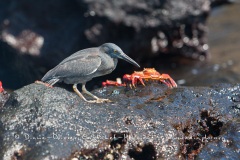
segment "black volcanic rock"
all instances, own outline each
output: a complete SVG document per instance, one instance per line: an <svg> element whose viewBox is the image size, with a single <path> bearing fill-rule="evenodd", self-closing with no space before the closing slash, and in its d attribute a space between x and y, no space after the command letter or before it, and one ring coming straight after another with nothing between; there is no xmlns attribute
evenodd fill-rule
<svg viewBox="0 0 240 160"><path fill-rule="evenodd" d="M166 158L173 159L191 159L195 157L206 158L224 157L223 152L230 158L240 158L238 153L239 149L239 120L240 84L234 85L224 84L211 87L181 87L173 89L168 89L165 85L152 82L148 83L146 87L139 86L135 89L120 87L109 87L97 89L93 93L100 97L112 99L113 103L95 104L90 104L85 102L74 93L58 87L50 88L37 84L31 84L13 92L8 100L0 112L0 140L2 145L0 147L0 159L8 159L12 158L41 160L45 158L52 159L69 159L73 158L82 159L115 159L132 158L138 160L144 159L145 160ZM226 154L229 150L232 154Z"/></svg>
<svg viewBox="0 0 240 160"><path fill-rule="evenodd" d="M2 108L5 103L8 99L9 97L9 93L8 95L7 91L4 90L2 82L0 80L0 110Z"/></svg>
<svg viewBox="0 0 240 160"><path fill-rule="evenodd" d="M0 92L0 108L2 108L5 103L8 99L9 97L9 93L8 95L7 91L2 91L4 92Z"/></svg>

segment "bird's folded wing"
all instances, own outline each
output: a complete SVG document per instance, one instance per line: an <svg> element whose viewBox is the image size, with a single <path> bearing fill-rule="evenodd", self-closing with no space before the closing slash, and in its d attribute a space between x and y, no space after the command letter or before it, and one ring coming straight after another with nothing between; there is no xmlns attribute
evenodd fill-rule
<svg viewBox="0 0 240 160"><path fill-rule="evenodd" d="M92 58L94 58L95 55L97 57L98 56L98 52L99 52L98 48L87 48L89 49L84 49L76 52L63 60L63 61L58 64L60 65L66 63L70 61L79 60L86 58L90 56Z"/></svg>
<svg viewBox="0 0 240 160"><path fill-rule="evenodd" d="M51 75L55 75L53 76L58 78L65 77L73 77L78 76L76 77L82 76L86 76L91 74L95 72L101 64L101 59L99 56L95 55L88 55L86 56L80 56L72 58L67 59L51 70Z"/></svg>

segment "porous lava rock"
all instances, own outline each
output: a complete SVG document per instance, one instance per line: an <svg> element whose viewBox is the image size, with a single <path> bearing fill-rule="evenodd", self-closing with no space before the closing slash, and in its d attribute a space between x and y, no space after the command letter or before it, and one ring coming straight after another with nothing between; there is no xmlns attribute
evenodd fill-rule
<svg viewBox="0 0 240 160"><path fill-rule="evenodd" d="M3 107L3 106L8 99L9 97L9 93L8 95L7 91L2 91L4 92L0 92L0 108Z"/></svg>
<svg viewBox="0 0 240 160"><path fill-rule="evenodd" d="M235 158L239 159L239 119L240 85L223 84L210 87L180 87L172 89L168 89L165 85L153 82L149 82L146 87L138 85L134 90L127 87L109 87L96 89L92 92L100 97L112 99L112 103L94 104L87 103L78 97L75 93L59 87L49 88L43 85L37 84L31 84L13 92L8 100L2 108L0 112L0 139L1 143L0 150L0 159L34 159L36 160L47 159L127 159L132 158L138 160L170 159L217 158ZM226 153L231 150L230 154Z"/></svg>

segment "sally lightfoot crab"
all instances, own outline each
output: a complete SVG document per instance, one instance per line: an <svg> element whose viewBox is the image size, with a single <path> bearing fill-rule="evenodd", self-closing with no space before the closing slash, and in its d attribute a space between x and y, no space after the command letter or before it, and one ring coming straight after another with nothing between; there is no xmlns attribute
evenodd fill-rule
<svg viewBox="0 0 240 160"><path fill-rule="evenodd" d="M154 69L156 68L144 68L144 70L142 71L136 71L132 74L131 75L127 74L126 73L123 77L123 81L126 82L131 82L132 86L136 87L134 86L136 85L138 81L143 85L145 86L145 84L143 80L147 81L152 80L156 80L161 82L165 84L170 88L177 87L177 85L175 81L167 74L161 74Z"/></svg>
<svg viewBox="0 0 240 160"><path fill-rule="evenodd" d="M2 82L0 80L0 93L4 92L4 90L2 86Z"/></svg>
<svg viewBox="0 0 240 160"><path fill-rule="evenodd" d="M102 85L103 87L108 86L126 86L126 84L121 82L122 81L117 81L107 80L104 82L102 82Z"/></svg>
<svg viewBox="0 0 240 160"><path fill-rule="evenodd" d="M114 85L114 86L118 86L122 85L123 86L127 84L130 84L130 88L131 86L135 87L138 82L145 86L145 85L144 81L155 80L159 81L165 84L170 88L178 87L175 81L167 74L161 74L154 69L156 68L144 68L144 70L142 71L136 71L132 74L125 74L123 77L123 84L119 84L118 82L106 80L108 81L104 82L103 81L103 86Z"/></svg>

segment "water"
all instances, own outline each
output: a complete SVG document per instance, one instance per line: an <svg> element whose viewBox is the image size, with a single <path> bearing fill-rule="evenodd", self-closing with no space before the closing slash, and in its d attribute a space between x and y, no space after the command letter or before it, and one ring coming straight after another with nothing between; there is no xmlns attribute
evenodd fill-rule
<svg viewBox="0 0 240 160"><path fill-rule="evenodd" d="M209 29L209 36L208 34L211 58L205 62L187 63L178 68L173 71L169 71L172 75L181 85L194 86L207 86L218 83L240 83L240 23L239 19L240 11L240 4L236 4L216 8L218 9L213 10L207 22Z"/></svg>

